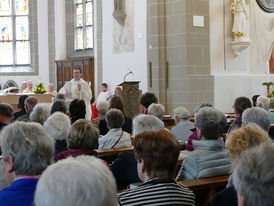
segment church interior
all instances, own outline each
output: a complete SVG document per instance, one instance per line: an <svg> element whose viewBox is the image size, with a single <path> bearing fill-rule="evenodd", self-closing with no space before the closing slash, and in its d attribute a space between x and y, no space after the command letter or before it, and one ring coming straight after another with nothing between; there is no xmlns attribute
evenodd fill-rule
<svg viewBox="0 0 274 206"><path fill-rule="evenodd" d="M247 206L260 205L273 205L274 175L273 167L274 151L274 0L0 0L0 160L0 205L7 206L54 206L151 205L233 205Z"/></svg>

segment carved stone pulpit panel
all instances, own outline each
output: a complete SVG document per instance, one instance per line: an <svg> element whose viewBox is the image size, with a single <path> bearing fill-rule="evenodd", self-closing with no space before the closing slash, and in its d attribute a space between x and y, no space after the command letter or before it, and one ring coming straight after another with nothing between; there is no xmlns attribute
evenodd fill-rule
<svg viewBox="0 0 274 206"><path fill-rule="evenodd" d="M134 118L139 112L139 94L140 96L139 89L139 82L133 81L131 82L125 82L119 85L120 87L121 85L123 89L122 92L122 97L125 107L125 115L131 118Z"/></svg>

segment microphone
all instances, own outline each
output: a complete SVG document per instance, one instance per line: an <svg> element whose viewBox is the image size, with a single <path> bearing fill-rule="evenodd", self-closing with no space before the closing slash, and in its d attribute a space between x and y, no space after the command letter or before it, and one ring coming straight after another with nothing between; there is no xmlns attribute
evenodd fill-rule
<svg viewBox="0 0 274 206"><path fill-rule="evenodd" d="M124 77L124 82L126 82L126 79L128 75L132 74L133 78L134 76L134 75L133 71L128 68L126 68L130 71L127 73L126 74Z"/></svg>

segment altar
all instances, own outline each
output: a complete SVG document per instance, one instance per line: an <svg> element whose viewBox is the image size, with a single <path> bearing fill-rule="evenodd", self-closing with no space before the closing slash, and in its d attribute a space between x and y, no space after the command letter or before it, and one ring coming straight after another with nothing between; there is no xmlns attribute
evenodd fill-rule
<svg viewBox="0 0 274 206"><path fill-rule="evenodd" d="M51 103L53 98L54 97L50 94L36 94L32 93L26 94L21 93L17 93L15 94L0 94L0 102L2 102L7 103L13 106L15 112L18 111L18 100L21 95L35 96L38 100L39 103Z"/></svg>

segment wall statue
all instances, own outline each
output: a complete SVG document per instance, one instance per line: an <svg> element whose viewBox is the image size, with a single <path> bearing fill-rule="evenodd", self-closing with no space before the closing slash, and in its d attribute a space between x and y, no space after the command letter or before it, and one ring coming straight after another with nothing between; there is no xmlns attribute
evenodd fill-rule
<svg viewBox="0 0 274 206"><path fill-rule="evenodd" d="M117 22L121 25L124 25L124 22L127 15L126 16L125 9L125 0L114 0L114 9L113 16Z"/></svg>
<svg viewBox="0 0 274 206"><path fill-rule="evenodd" d="M249 16L249 12L250 0L232 0L231 7L231 11L233 15L234 13L234 21L232 31L233 38L234 38L232 42L232 47L234 51L235 55L239 56L241 51L242 50L246 48L250 45L249 28L250 23Z"/></svg>

